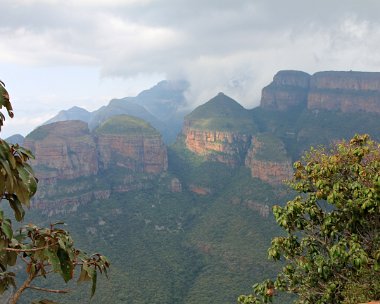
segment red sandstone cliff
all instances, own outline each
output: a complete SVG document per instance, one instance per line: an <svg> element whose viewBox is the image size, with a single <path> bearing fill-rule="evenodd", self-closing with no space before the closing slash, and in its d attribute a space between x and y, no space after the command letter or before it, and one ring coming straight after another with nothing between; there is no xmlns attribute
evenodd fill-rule
<svg viewBox="0 0 380 304"><path fill-rule="evenodd" d="M250 143L252 134L256 132L256 127L249 112L233 99L221 93L204 104L196 108L195 110L185 117L184 126L182 132L185 144L188 149L193 152L204 157L209 160L221 162L234 167L243 164L245 155Z"/></svg>
<svg viewBox="0 0 380 304"><path fill-rule="evenodd" d="M308 96L308 109L313 110L317 109L332 110L338 110L344 112L355 112L360 111L380 113L380 73L370 72L320 72L313 75L310 82L310 90Z"/></svg>
<svg viewBox="0 0 380 304"><path fill-rule="evenodd" d="M26 137L24 146L32 151L36 158L31 163L39 180L38 191L33 202L33 206L44 210L49 213L63 212L97 199L108 198L112 191L119 192L141 189L149 187L149 180L155 176L167 170L168 165L166 148L159 133L143 121L129 117L113 118L111 128L105 122L105 127L95 135L90 132L86 123L79 121L66 121L53 123L39 127ZM117 174L115 174L114 168L118 168Z"/></svg>
<svg viewBox="0 0 380 304"><path fill-rule="evenodd" d="M261 107L268 109L282 110L286 110L291 107L305 105L307 100L309 86L310 76L309 74L299 71L280 71L275 75L271 84L263 88L262 92L261 103Z"/></svg>
<svg viewBox="0 0 380 304"><path fill-rule="evenodd" d="M159 135L155 136L133 135L112 135L106 134L97 136L97 146L99 154L99 159L102 169L106 169L115 164L120 167L127 168L134 172L157 174L167 170L168 162L166 148Z"/></svg>
<svg viewBox="0 0 380 304"><path fill-rule="evenodd" d="M31 150L35 156L35 160L31 160L31 164L35 170L36 174L40 181L62 179L70 179L97 174L98 170L98 162L95 142L89 131L87 124L81 121L64 121L42 126L35 130L27 136L24 143L24 147Z"/></svg>
<svg viewBox="0 0 380 304"><path fill-rule="evenodd" d="M287 156L283 143L279 140L273 137L268 138L267 136L261 135L259 136L255 136L252 141L252 145L248 152L245 162L246 166L251 170L251 175L263 181L273 185L280 184L285 180L290 179L292 175L292 168L290 159Z"/></svg>
<svg viewBox="0 0 380 304"><path fill-rule="evenodd" d="M223 131L211 131L188 128L184 128L183 133L184 134L186 147L193 152L199 155L205 156L207 159L224 163L231 166L236 166L242 163L245 154L250 144L251 136L244 134Z"/></svg>
<svg viewBox="0 0 380 304"><path fill-rule="evenodd" d="M274 77L272 83L267 86L262 90L261 105L262 108L275 110L286 110L292 107L297 106L306 107L311 110L331 110L345 112L355 112L360 111L380 113L380 73L376 72L355 72L351 71L347 72L333 71L315 73L311 76L306 73L298 71L280 71Z"/></svg>

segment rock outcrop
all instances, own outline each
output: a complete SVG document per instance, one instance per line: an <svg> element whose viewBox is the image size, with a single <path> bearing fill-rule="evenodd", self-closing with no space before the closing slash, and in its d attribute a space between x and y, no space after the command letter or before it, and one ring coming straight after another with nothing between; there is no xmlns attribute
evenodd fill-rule
<svg viewBox="0 0 380 304"><path fill-rule="evenodd" d="M282 110L286 110L292 107L301 106L305 106L307 102L310 78L310 75L304 72L298 71L279 71L274 77L272 83L265 87L262 91L261 103L261 107L267 109Z"/></svg>
<svg viewBox="0 0 380 304"><path fill-rule="evenodd" d="M317 109L330 110L337 110L343 112L355 112L360 111L376 113L380 113L380 73L376 72L332 72L320 72L313 75L310 81L310 90L308 96L308 109L313 110Z"/></svg>
<svg viewBox="0 0 380 304"><path fill-rule="evenodd" d="M235 101L222 93L218 95L186 116L182 133L184 138L185 146L191 151L212 161L218 161L234 167L242 164L246 153L251 142L251 135L256 131L256 127L248 111Z"/></svg>
<svg viewBox="0 0 380 304"><path fill-rule="evenodd" d="M352 112L363 111L367 112L380 113L380 73L376 72L333 71L319 72L312 75L299 71L280 71L274 77L272 83L267 86L262 90L261 107L265 109L278 110L282 111L294 107L306 107L310 110L331 110L345 112Z"/></svg>
<svg viewBox="0 0 380 304"><path fill-rule="evenodd" d="M291 162L286 153L283 143L275 137L270 135L258 135L253 138L251 146L246 157L245 164L251 171L252 177L258 178L263 181L273 185L280 184L285 180L290 179L292 175L292 169Z"/></svg>
<svg viewBox="0 0 380 304"><path fill-rule="evenodd" d="M98 161L96 147L94 139L90 133L87 124L81 121L64 121L42 126L33 131L25 139L24 144L25 148L30 149L35 156L35 160L31 160L31 164L35 170L38 178L43 183L48 181L52 182L58 179L72 179L84 176L96 175L98 171Z"/></svg>
<svg viewBox="0 0 380 304"><path fill-rule="evenodd" d="M187 148L196 154L204 156L209 160L221 162L231 166L236 166L242 163L244 159L244 155L248 149L251 139L250 135L229 132L209 131L187 128L183 131L185 138L185 143Z"/></svg>
<svg viewBox="0 0 380 304"><path fill-rule="evenodd" d="M163 142L160 135L155 129L145 122L137 118L125 115L121 115L112 118L103 124L95 131L97 139L97 147L99 155L99 164L102 169L107 169L114 165L128 169L133 172L138 173L158 174L167 170L168 163L166 147Z"/></svg>
<svg viewBox="0 0 380 304"><path fill-rule="evenodd" d="M72 210L93 200L106 199L114 192L122 192L141 189L149 187L149 180L167 170L168 165L166 148L159 133L143 120L124 115L115 117L104 123L96 130L96 134L90 133L87 123L80 121L63 121L41 126L27 136L24 143L25 148L30 149L36 157L31 163L39 180L39 187L33 203L34 207L44 209L48 214Z"/></svg>

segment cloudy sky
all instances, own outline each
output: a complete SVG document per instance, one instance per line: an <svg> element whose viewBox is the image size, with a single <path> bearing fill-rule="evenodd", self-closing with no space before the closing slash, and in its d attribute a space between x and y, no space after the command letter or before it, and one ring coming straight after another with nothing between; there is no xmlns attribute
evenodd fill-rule
<svg viewBox="0 0 380 304"><path fill-rule="evenodd" d="M94 110L108 103L109 99L135 95L163 79L188 79L192 86L187 94L189 103L196 105L206 101L221 90L251 109L259 103L261 88L270 82L274 74L280 69L296 69L312 73L322 70L355 70L380 71L380 1L376 0L154 0L0 0L0 79L4 81L11 96L15 111L15 118L7 121L2 133L2 138L18 132L25 135L38 125L63 109L67 109L75 105Z"/></svg>

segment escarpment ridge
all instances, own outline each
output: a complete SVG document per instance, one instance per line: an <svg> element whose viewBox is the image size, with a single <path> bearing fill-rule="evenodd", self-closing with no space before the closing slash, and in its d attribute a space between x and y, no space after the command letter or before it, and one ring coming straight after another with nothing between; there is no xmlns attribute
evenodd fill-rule
<svg viewBox="0 0 380 304"><path fill-rule="evenodd" d="M270 109L283 110L296 106L306 107L310 110L332 110L344 112L355 112L359 111L380 113L380 72L334 71L330 71L318 72L312 75L299 71L280 71L274 77L272 83L267 86L262 90L261 107Z"/></svg>

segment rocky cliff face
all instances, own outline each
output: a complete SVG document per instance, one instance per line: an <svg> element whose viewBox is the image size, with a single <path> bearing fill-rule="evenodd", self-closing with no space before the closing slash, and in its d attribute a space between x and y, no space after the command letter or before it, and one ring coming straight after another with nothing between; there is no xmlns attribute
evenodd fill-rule
<svg viewBox="0 0 380 304"><path fill-rule="evenodd" d="M280 71L274 76L273 81L270 85L266 86L262 91L261 103L261 107L268 109L286 110L292 107L298 106L302 106L306 105L309 87L310 75L306 73L299 71Z"/></svg>
<svg viewBox="0 0 380 304"><path fill-rule="evenodd" d="M313 110L317 109L332 110L338 110L344 112L353 112L362 111L376 113L380 113L380 73L368 72L320 72L313 75L310 82L310 90L308 96L308 109Z"/></svg>
<svg viewBox="0 0 380 304"><path fill-rule="evenodd" d="M237 166L243 164L245 155L251 141L251 134L256 133L256 128L248 110L245 109L234 100L220 92L219 94L203 105L198 107L191 113L185 117L184 126L182 130L186 147L193 152L204 157L209 160L221 162L231 166Z"/></svg>
<svg viewBox="0 0 380 304"><path fill-rule="evenodd" d="M78 121L63 121L41 126L26 137L24 146L32 151L35 156L31 163L39 180L39 187L33 203L35 207L44 209L48 213L56 213L70 210L93 200L109 197L112 191L123 192L147 187L150 179L167 170L167 157L166 148L158 132L141 120L127 116L113 118L110 126L107 121L98 129L96 134L90 133L86 122Z"/></svg>
<svg viewBox="0 0 380 304"><path fill-rule="evenodd" d="M106 169L115 164L116 159L116 166L127 168L134 172L157 174L167 170L167 156L166 149L160 137L144 137L143 135L137 136L109 135L100 135L97 140L97 144L99 153L99 157L101 168Z"/></svg>
<svg viewBox="0 0 380 304"><path fill-rule="evenodd" d="M189 128L185 128L183 131L186 147L193 152L199 155L205 156L209 160L218 161L231 166L236 166L240 164L244 161L244 156L250 144L251 136L249 135L229 132L213 131L200 130Z"/></svg>
<svg viewBox="0 0 380 304"><path fill-rule="evenodd" d="M281 141L274 137L266 135L260 135L253 138L251 146L246 157L245 164L251 171L251 175L263 181L274 185L283 183L283 181L291 178L293 172L290 159L288 158L283 144Z"/></svg>
<svg viewBox="0 0 380 304"><path fill-rule="evenodd" d="M63 121L52 124L42 126L30 133L25 139L24 146L32 151L36 158L31 163L36 172L37 176L42 183L49 180L52 181L59 179L70 179L97 174L98 170L98 163L96 147L94 139L90 133L87 124L81 121Z"/></svg>
<svg viewBox="0 0 380 304"><path fill-rule="evenodd" d="M99 157L99 164L102 169L107 169L116 165L116 166L128 169L132 172L139 173L158 174L167 170L168 163L166 146L164 144L159 133L147 123L139 119L124 115L115 117L104 124L96 130L97 146Z"/></svg>
<svg viewBox="0 0 380 304"><path fill-rule="evenodd" d="M294 106L306 107L310 110L332 110L344 112L355 112L360 111L380 113L380 73L370 72L341 72L337 71L319 72L312 75L299 71L280 71L274 77L272 83L262 90L261 105L262 108L275 110L286 110Z"/></svg>

